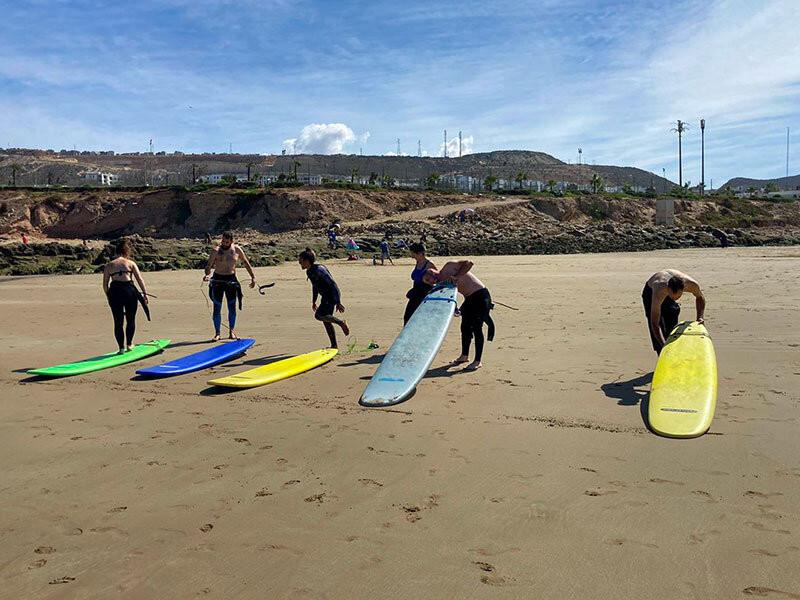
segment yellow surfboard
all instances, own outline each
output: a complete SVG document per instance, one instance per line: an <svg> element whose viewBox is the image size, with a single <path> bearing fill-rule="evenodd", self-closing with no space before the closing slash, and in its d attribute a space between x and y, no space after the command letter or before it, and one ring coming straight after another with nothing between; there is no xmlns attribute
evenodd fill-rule
<svg viewBox="0 0 800 600"><path fill-rule="evenodd" d="M252 388L285 379L312 369L329 361L339 352L335 349L322 349L275 362L230 376L207 381L209 385L238 388Z"/></svg>
<svg viewBox="0 0 800 600"><path fill-rule="evenodd" d="M673 329L659 357L653 377L649 400L648 417L652 430L660 435L677 438L688 438L700 436L709 429L714 415L717 393L717 365L712 341L704 325L696 322L682 322Z"/></svg>

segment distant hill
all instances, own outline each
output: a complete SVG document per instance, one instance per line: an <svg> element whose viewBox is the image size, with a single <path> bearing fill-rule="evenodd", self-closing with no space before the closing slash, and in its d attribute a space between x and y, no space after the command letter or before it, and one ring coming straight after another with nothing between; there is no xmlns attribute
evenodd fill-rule
<svg viewBox="0 0 800 600"><path fill-rule="evenodd" d="M770 184L775 184L779 190L793 190L800 189L800 174L792 176L773 179L755 179L739 177L732 178L721 187L729 188L733 190L741 189L746 190L752 187L758 190L766 188Z"/></svg>
<svg viewBox="0 0 800 600"><path fill-rule="evenodd" d="M0 183L5 184L11 181L15 169L17 185L42 185L46 184L77 185L84 183L80 175L87 171L107 171L119 174L121 185L143 185L146 177L150 185L191 184L193 173L197 177L208 174L238 174L265 175L291 174L297 166L297 173L348 178L354 173L361 177L386 175L401 180L425 179L434 172L440 175L467 175L481 180L490 175L513 181L520 172L532 180L589 184L596 173L610 186L653 186L660 193L670 191L676 184L653 173L632 167L581 165L567 164L546 153L516 150L469 154L461 157L375 156L347 155L280 155L276 156L225 154L118 154L81 152L61 153L38 150L0 150Z"/></svg>

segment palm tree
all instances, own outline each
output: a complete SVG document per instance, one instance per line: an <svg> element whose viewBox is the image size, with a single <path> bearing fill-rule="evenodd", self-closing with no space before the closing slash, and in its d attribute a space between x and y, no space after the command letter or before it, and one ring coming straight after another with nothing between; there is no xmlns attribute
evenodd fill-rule
<svg viewBox="0 0 800 600"><path fill-rule="evenodd" d="M484 186L485 190L490 191L492 190L497 181L497 177L496 177L492 175L488 175L485 179L484 182Z"/></svg>
<svg viewBox="0 0 800 600"><path fill-rule="evenodd" d="M524 172L518 172L515 178L515 181L519 184L519 188L521 191L522 187L522 183L526 180L528 179L528 174Z"/></svg>
<svg viewBox="0 0 800 600"><path fill-rule="evenodd" d="M555 191L556 181L551 179L552 180L548 180L547 185L548 190L551 194Z"/></svg>

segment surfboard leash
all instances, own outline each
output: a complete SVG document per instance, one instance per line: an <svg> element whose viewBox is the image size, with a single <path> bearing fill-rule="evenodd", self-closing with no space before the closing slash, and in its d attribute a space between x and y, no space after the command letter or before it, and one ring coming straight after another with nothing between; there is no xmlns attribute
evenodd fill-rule
<svg viewBox="0 0 800 600"><path fill-rule="evenodd" d="M497 305L502 306L511 310L517 311L520 309L508 305L498 301L494 301L493 299L493 303Z"/></svg>

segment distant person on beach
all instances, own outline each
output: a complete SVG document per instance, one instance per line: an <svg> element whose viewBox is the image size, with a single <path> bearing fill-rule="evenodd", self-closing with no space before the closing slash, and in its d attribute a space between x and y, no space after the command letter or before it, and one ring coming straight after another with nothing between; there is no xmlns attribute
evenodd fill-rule
<svg viewBox="0 0 800 600"><path fill-rule="evenodd" d="M29 242L29 238L28 238L27 234L23 233L21 237L22 244L26 246L28 246Z"/></svg>
<svg viewBox="0 0 800 600"><path fill-rule="evenodd" d="M384 238L379 244L381 255L380 259L381 261L381 265L384 265L384 261L387 260L393 265L394 264L390 255L390 248L389 243L387 238Z"/></svg>
<svg viewBox="0 0 800 600"><path fill-rule="evenodd" d="M433 286L423 281L424 275L428 269L435 269L435 264L427 258L425 245L421 243L412 243L409 248L409 253L415 260L415 267L410 275L414 286L405 294L408 301L403 318L405 326L426 295L429 293Z"/></svg>
<svg viewBox="0 0 800 600"><path fill-rule="evenodd" d="M705 298L697 281L682 272L672 269L665 269L652 275L645 284L642 294L642 298L653 348L659 354L666 343L666 339L677 324L681 306L677 303L685 290L695 296L696 312L696 321L704 323Z"/></svg>
<svg viewBox="0 0 800 600"><path fill-rule="evenodd" d="M475 338L475 359L464 370L473 371L482 367L482 356L484 343L483 324L487 324L487 337L490 342L494 339L495 327L490 315L493 305L489 291L484 285L471 271L473 263L467 260L453 262L448 262L439 271L430 267L424 274L423 281L431 286L444 282L451 282L456 284L458 291L465 297L460 309L462 321L461 325L462 353L452 364L469 363L469 351L472 339Z"/></svg>
<svg viewBox="0 0 800 600"><path fill-rule="evenodd" d="M307 277L312 285L312 309L315 314L315 318L323 323L333 349L338 348L334 324L340 327L345 336L349 335L350 331L346 321L335 316L333 312L345 313L345 308L341 303L341 296L339 288L326 267L322 265L316 264L316 256L313 250L307 248L299 254L299 263L302 269L306 271ZM317 298L321 296L321 303L317 305Z"/></svg>
<svg viewBox="0 0 800 600"><path fill-rule="evenodd" d="M211 251L205 270L203 281L209 283L209 296L213 304L212 322L216 333L211 341L219 341L220 337L222 304L223 298L227 299L229 339L238 339L235 333L235 328L237 312L237 301L240 310L243 296L241 286L236 276L235 272L238 260L242 261L251 278L249 288L254 288L256 284L255 274L249 261L241 247L234 244L233 233L226 230L222 235L221 244Z"/></svg>
<svg viewBox="0 0 800 600"><path fill-rule="evenodd" d="M116 257L104 266L103 275L103 289L112 312L114 323L114 335L117 342L120 354L131 350L136 326L136 313L140 302L149 318L147 290L137 264L130 258L132 250L129 240L120 240L116 246ZM138 284L141 291L134 286L134 278Z"/></svg>

